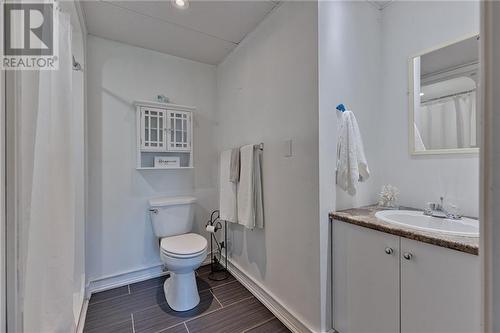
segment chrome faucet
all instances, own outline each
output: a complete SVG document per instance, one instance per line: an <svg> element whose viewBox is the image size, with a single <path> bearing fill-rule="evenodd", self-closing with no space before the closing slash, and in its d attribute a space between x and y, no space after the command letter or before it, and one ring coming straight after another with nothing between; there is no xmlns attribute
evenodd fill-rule
<svg viewBox="0 0 500 333"><path fill-rule="evenodd" d="M428 207L424 210L424 215L426 215L435 217L440 218L446 218L456 220L461 219L462 216L458 213L458 209L455 205L451 205L451 207L453 211L450 211L444 208L444 203L443 205L444 198L440 196L440 203L434 203L432 202L428 203Z"/></svg>

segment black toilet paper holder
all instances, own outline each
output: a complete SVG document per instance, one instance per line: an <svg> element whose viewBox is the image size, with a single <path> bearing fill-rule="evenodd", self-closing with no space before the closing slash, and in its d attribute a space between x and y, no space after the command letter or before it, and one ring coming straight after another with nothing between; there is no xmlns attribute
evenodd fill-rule
<svg viewBox="0 0 500 333"><path fill-rule="evenodd" d="M210 233L210 265L211 271L208 276L209 280L220 281L224 280L229 277L229 273L227 269L228 258L227 253L227 221L224 221L224 228L222 225L220 218L220 214L219 210L216 210L211 213L210 220L207 222L206 227L210 226L214 227L214 231ZM217 232L223 228L223 234L224 241L219 241L216 236ZM224 259L222 255L224 249ZM214 249L214 243L216 248Z"/></svg>

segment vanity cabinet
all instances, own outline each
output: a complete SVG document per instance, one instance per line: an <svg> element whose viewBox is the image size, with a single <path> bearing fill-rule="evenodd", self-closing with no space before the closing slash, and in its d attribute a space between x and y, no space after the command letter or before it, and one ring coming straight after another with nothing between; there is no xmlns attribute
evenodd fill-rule
<svg viewBox="0 0 500 333"><path fill-rule="evenodd" d="M334 268L334 323L336 331L343 333L382 332L424 333L466 332L480 332L480 264L478 256L420 242L342 222L335 221L333 226Z"/></svg>
<svg viewBox="0 0 500 333"><path fill-rule="evenodd" d="M399 332L399 263L397 259L399 255L399 240L394 236L349 224L335 221L334 226L334 319L336 331L343 333L372 333L377 332L392 333Z"/></svg>
<svg viewBox="0 0 500 333"><path fill-rule="evenodd" d="M480 261L478 256L465 253L404 238L401 239L401 332L464 332L471 333L480 331L480 310L481 306L480 297Z"/></svg>

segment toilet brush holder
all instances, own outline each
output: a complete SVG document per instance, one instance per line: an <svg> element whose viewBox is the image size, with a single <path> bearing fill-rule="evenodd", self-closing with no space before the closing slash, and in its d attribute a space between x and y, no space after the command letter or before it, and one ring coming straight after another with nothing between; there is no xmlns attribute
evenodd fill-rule
<svg viewBox="0 0 500 333"><path fill-rule="evenodd" d="M224 228L222 225L220 218L220 214L218 210L214 210L211 214L210 220L206 223L206 229L210 234L210 266L211 270L208 276L209 280L220 281L224 280L229 277L229 273L227 269L227 221L224 221ZM219 241L217 234L219 230L223 230L223 241ZM224 259L222 256L224 250Z"/></svg>

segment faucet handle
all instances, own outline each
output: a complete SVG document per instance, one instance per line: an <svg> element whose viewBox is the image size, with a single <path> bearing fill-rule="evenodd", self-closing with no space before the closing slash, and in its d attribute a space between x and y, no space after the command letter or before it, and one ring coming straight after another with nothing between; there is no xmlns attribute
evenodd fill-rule
<svg viewBox="0 0 500 333"><path fill-rule="evenodd" d="M432 202L427 202L426 206L427 206L424 210L424 215L430 215L428 216L432 215L432 211L436 208L435 207L436 204Z"/></svg>
<svg viewBox="0 0 500 333"><path fill-rule="evenodd" d="M453 219L460 219L462 216L459 209L458 205L450 203L446 209L447 217Z"/></svg>

